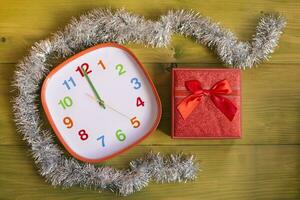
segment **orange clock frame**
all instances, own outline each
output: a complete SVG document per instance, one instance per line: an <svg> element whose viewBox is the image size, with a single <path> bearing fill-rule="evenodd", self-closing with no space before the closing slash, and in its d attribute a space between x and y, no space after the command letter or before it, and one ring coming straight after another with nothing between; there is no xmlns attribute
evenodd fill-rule
<svg viewBox="0 0 300 200"><path fill-rule="evenodd" d="M99 44L89 48L76 54L57 66L48 74L43 82L41 92L41 100L46 116L48 119L50 124L60 141L70 154L77 159L83 161L83 162L94 163L102 162L118 155L122 153L135 146L145 139L153 132L154 132L158 125L161 118L162 112L161 100L160 99L157 91L148 73L145 68L142 64L133 53L132 51L125 47L116 43L102 43L104 44ZM77 58L90 52L103 47L113 47L121 49L127 52L136 61L138 65L142 70L144 74L149 82L155 97L158 109L158 112L154 124L150 130L141 138L130 145L121 150L117 151L111 155L98 159L90 159L83 157L79 155L71 149L64 139L63 139L50 114L49 109L47 105L45 97L45 93L48 81L56 72L62 68L67 64Z"/></svg>

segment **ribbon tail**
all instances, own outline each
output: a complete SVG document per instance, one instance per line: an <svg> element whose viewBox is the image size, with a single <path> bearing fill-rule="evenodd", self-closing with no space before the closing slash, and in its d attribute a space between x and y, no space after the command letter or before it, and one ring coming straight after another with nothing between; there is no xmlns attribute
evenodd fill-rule
<svg viewBox="0 0 300 200"><path fill-rule="evenodd" d="M180 103L177 107L178 110L184 120L190 115L195 108L199 105L200 101L201 100L199 96L188 96L180 102Z"/></svg>
<svg viewBox="0 0 300 200"><path fill-rule="evenodd" d="M224 97L216 95L211 95L211 99L217 108L231 121L232 121L237 111L237 108L231 101Z"/></svg>

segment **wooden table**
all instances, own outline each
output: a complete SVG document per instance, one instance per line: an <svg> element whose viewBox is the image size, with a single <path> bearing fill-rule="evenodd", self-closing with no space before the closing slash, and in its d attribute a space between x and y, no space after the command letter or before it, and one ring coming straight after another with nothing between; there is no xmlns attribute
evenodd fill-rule
<svg viewBox="0 0 300 200"><path fill-rule="evenodd" d="M176 63L180 66L195 67L206 67L221 66L220 62L211 51L187 38L178 35L174 36L171 44L167 48L153 49L134 44L128 45L147 68L161 96L163 107L163 114L161 122L157 130L151 136L138 146L105 163L117 167L126 167L129 161L141 156L150 150L163 153L182 152L195 154L200 163L203 171L199 174L199 178L194 182L170 184L159 184L153 183L148 187L126 198L131 199L238 199L300 199L300 58L300 0L281 1L253 0L243 4L240 0L220 1L183 1L159 0L143 1L123 0L111 2L107 0L97 1L52 0L43 2L38 0L24 1L11 0L1 1L0 12L0 199L107 199L123 198L106 191L101 193L97 191L75 187L68 189L54 188L39 175L28 148L17 130L12 118L13 113L10 101L13 96L11 84L16 67L16 63L27 54L29 49L35 42L48 37L54 32L68 23L71 17L77 16L95 7L125 8L137 14L143 15L147 18L155 20L170 9L192 9L210 17L235 33L242 40L249 40L254 33L258 18L260 13L270 11L279 11L287 18L288 24L277 48L271 59L255 68L243 72L243 139L237 140L204 141L196 140L171 140L170 135L170 74L167 70L171 63Z"/></svg>

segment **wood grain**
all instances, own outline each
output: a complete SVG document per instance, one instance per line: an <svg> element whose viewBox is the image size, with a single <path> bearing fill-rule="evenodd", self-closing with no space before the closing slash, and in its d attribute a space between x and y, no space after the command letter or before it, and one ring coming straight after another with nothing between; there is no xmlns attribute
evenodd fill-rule
<svg viewBox="0 0 300 200"><path fill-rule="evenodd" d="M296 199L300 197L300 193L299 188L300 180L298 171L300 166L300 147L296 145L289 146L281 145L269 145L237 146L233 145L231 146L204 146L198 147L192 146L176 147L172 146L156 147L152 147L151 149L165 153L183 151L187 153L193 153L199 162L202 170L197 180L193 182L173 184L159 184L151 183L150 186L135 194L124 199L213 199L273 199ZM70 189L54 188L43 180L39 175L29 154L23 146L3 147L2 145L0 157L0 169L1 175L0 179L1 187L1 197L7 199L56 199L115 199L116 197L107 192L100 193L96 191L74 187ZM129 152L111 160L107 164L120 168L127 167L129 161L141 156L151 148L147 147L136 147Z"/></svg>
<svg viewBox="0 0 300 200"><path fill-rule="evenodd" d="M207 1L188 0L165 0L139 1L129 0L103 1L91 0L84 1L62 0L42 1L36 0L27 1L12 0L1 1L0 12L0 199L95 199L228 199L232 200L237 199L300 199L300 159L299 155L300 151L300 48L300 0L279 1L265 0L254 0L250 2L235 0ZM159 127L151 136L138 146L115 158L105 163L119 168L127 167L129 161L137 158L150 150L163 153L180 152L195 154L201 165L202 171L196 181L183 184L159 184L151 183L149 187L128 197L117 197L109 192L102 192L76 187L69 189L54 188L40 176L28 150L29 148L17 132L12 118L13 114L11 101L14 94L11 83L15 68L15 64L27 54L29 49L35 42L48 37L54 32L66 25L73 16L77 17L95 7L100 8L110 7L114 9L123 8L152 20L156 20L170 9L192 9L210 17L232 31L242 40L249 40L254 33L257 19L262 12L278 11L287 18L288 24L280 41L279 46L269 61L251 70L243 71L242 77L243 119L243 140L219 140L214 141L200 140L171 140L170 135L170 75L169 71L171 63L177 63L179 67L223 67L212 51L188 38L177 35L173 36L171 44L164 48L146 48L142 45L127 44L146 67L152 78L157 88L163 104L163 115Z"/></svg>
<svg viewBox="0 0 300 200"><path fill-rule="evenodd" d="M56 0L42 3L38 0L21 2L12 0L6 2L4 6L0 6L0 62L5 63L10 63L15 62L23 57L29 47L37 41L48 37L54 32L68 23L73 16L79 16L89 10L97 7L101 8L106 7L117 8L124 7L128 10L137 14L141 14L150 19L156 20L159 16L164 14L170 9L192 9L212 18L214 20L219 22L225 27L231 30L242 40L249 40L254 33L258 18L261 12L269 12L276 11L281 13L287 18L288 22L285 32L280 41L280 47L273 56L269 63L300 63L299 50L299 31L300 27L299 8L299 1L295 0L285 1L269 1L263 2L259 0L254 0L249 3L240 3L240 0L222 1L167 1L153 0L148 2L128 0L118 1L88 1ZM168 63L172 62L183 63L219 63L217 57L205 47L195 43L191 39L187 39L181 36L175 36L171 45L167 48L157 49L149 48L145 49L142 45L128 45L143 63Z"/></svg>

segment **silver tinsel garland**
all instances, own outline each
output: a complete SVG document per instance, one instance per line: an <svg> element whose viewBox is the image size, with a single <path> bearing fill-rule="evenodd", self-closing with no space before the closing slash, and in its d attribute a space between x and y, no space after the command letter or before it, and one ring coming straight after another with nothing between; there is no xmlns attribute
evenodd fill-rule
<svg viewBox="0 0 300 200"><path fill-rule="evenodd" d="M130 42L139 43L154 47L163 47L169 44L173 33L178 33L195 39L195 41L214 49L221 60L228 66L243 68L250 67L266 59L276 46L285 24L284 18L278 15L270 14L263 15L259 22L256 32L251 42L239 42L234 34L208 19L192 11L169 11L167 15L163 16L156 22L145 19L122 10L115 11L98 9L81 16L79 19L74 19L63 30L56 33L50 38L36 43L32 48L28 56L18 64L13 85L17 88L18 92L17 96L14 100L14 115L18 130L31 147L32 154L42 176L54 185L60 185L66 187L77 185L84 187L93 187L97 189L108 189L123 195L127 195L140 190L152 180L162 183L166 182L194 180L199 169L192 156L188 156L181 154L172 155L164 157L158 154L150 153L141 158L131 162L129 169L119 170L112 167L102 166L97 167L91 164L82 163L71 157L66 157L63 150L54 142L53 133L49 130L42 128L42 120L40 115L39 94L41 83L49 71L58 63L60 59L68 57L86 48L99 43L110 42L116 42L122 44Z"/></svg>

